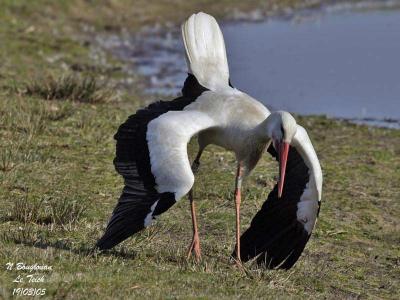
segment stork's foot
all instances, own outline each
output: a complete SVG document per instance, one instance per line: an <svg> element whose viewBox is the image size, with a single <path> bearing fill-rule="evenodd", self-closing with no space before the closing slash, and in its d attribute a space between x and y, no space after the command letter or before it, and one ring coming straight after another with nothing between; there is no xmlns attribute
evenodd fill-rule
<svg viewBox="0 0 400 300"><path fill-rule="evenodd" d="M188 260L191 256L193 252L194 253L196 261L198 262L201 260L201 256L200 241L198 234L194 234L192 242L188 250L187 254L187 258Z"/></svg>
<svg viewBox="0 0 400 300"><path fill-rule="evenodd" d="M237 267L242 268L243 266L242 262L240 258L235 258L234 261L235 259L235 263Z"/></svg>
<svg viewBox="0 0 400 300"><path fill-rule="evenodd" d="M236 245L235 248L235 255L234 259L236 263L238 266L242 266L241 256L240 251L240 234L238 231L237 236L238 240Z"/></svg>

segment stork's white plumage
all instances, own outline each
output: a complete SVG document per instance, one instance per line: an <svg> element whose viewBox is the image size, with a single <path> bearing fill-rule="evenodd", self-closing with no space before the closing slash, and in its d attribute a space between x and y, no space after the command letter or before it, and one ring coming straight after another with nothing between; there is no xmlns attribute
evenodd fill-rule
<svg viewBox="0 0 400 300"><path fill-rule="evenodd" d="M235 153L238 163L235 194L237 244L233 255L244 262L256 256L258 262L270 268L278 267L288 269L297 261L309 238L319 212L322 188L322 172L314 149L306 132L289 113L280 111L271 113L267 108L255 99L231 86L225 46L221 31L214 17L200 12L191 16L182 26L182 33L186 51L189 74L182 90L182 97L166 102L160 101L140 110L121 125L115 137L118 145L114 162L117 170L125 178L125 187L104 234L97 244L100 249L109 249L151 223L154 218L168 209L183 196L189 193L193 222L193 239L189 252L194 251L199 260L200 248L195 209L191 189L194 183L193 170L198 168L203 150L208 144L216 144ZM257 164L265 149L280 162L280 179L261 209L254 218L249 229L239 238L241 184L243 179ZM187 144L193 135L198 135L199 151L192 168L187 155Z"/></svg>

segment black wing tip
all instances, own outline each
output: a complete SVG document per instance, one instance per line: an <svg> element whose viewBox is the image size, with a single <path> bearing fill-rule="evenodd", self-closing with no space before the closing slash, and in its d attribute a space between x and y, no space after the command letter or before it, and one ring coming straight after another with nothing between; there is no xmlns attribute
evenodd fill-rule
<svg viewBox="0 0 400 300"><path fill-rule="evenodd" d="M292 247L287 248L283 247L277 251L281 251L275 254L275 250L273 253L264 252L258 256L257 260L257 264L264 267L268 269L279 269L288 270L292 268L296 264L300 257L308 241L309 237L308 235L307 237L303 237ZM290 253L286 256L283 256L279 253Z"/></svg>
<svg viewBox="0 0 400 300"><path fill-rule="evenodd" d="M112 248L118 244L102 238L98 240L95 246L95 249L102 250L100 251L108 250Z"/></svg>
<svg viewBox="0 0 400 300"><path fill-rule="evenodd" d="M256 257L256 264L267 269L281 269L288 270L293 267L300 257L310 237L308 233L300 222L297 222L291 226L272 235L263 235L259 232L255 232L251 227L241 236L241 245L240 249L241 253L241 261L246 262ZM232 254L232 257L237 257L235 249Z"/></svg>
<svg viewBox="0 0 400 300"><path fill-rule="evenodd" d="M304 246L296 246L289 255L283 259L277 257L272 254L268 254L268 252L264 252L256 257L256 264L261 267L266 269L273 270L280 269L284 270L288 270L292 268L296 264L300 257L303 251L305 243ZM241 256L241 262L247 262L257 256L250 255L248 256ZM237 258L236 251L234 251L231 255L232 258Z"/></svg>
<svg viewBox="0 0 400 300"><path fill-rule="evenodd" d="M95 246L96 249L101 250L107 250L111 249L126 239L128 237L114 236L106 232L97 242Z"/></svg>
<svg viewBox="0 0 400 300"><path fill-rule="evenodd" d="M95 248L102 250L108 250L114 247L130 237L131 236L145 228L143 224L139 223L135 223L129 222L131 223L122 222L119 220L113 220L113 217L109 223L105 232L101 238L96 242Z"/></svg>

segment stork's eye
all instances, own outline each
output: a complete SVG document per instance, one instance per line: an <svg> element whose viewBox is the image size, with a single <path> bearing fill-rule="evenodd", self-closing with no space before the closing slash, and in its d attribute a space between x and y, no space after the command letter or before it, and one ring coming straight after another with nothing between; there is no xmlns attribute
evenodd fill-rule
<svg viewBox="0 0 400 300"><path fill-rule="evenodd" d="M282 123L280 129L281 131L282 141L285 137L285 133Z"/></svg>

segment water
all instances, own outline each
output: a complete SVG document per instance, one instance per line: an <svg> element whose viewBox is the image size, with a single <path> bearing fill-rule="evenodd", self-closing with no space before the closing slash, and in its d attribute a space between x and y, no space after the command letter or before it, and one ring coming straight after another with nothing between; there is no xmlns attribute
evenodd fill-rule
<svg viewBox="0 0 400 300"><path fill-rule="evenodd" d="M271 22L252 24L235 24L224 27L224 32L229 48L229 59L233 84L244 90L272 107L303 114L327 114L334 117L367 119L367 118L400 120L400 11L390 12L380 12L332 14L317 20L305 21L299 24L276 20Z"/></svg>
<svg viewBox="0 0 400 300"><path fill-rule="evenodd" d="M233 85L260 100L270 108L284 110L301 114L322 114L338 118L344 118L377 126L400 128L400 10L379 9L371 10L356 10L352 7L344 9L327 9L315 12L307 11L293 18L276 18L257 23L231 22L222 25L222 30L225 38L232 81ZM108 41L109 49L132 64L149 79L147 93L177 94L186 76L186 68L183 53L183 48L178 29L163 33L156 29L152 29L139 36L131 37L114 37Z"/></svg>

